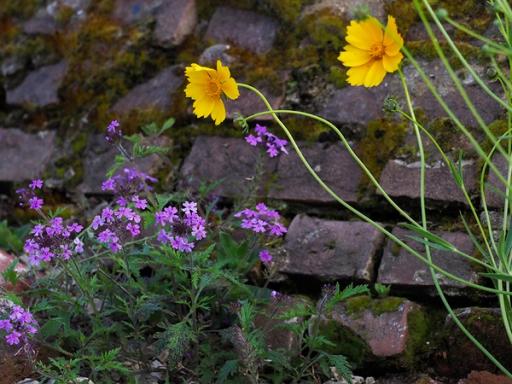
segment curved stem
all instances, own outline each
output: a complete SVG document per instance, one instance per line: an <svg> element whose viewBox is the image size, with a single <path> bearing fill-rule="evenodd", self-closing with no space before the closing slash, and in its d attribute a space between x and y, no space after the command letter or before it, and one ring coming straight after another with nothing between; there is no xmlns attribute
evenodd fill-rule
<svg viewBox="0 0 512 384"><path fill-rule="evenodd" d="M374 221L339 197L320 177L314 170L305 157L287 128L272 109L271 106L263 94L255 88L246 84L238 83L239 86L250 90L256 93L263 101L276 122L279 124L289 139L300 160L301 160L305 167L312 176L326 192L345 208L361 219L369 223L389 238L429 266L446 277L451 280L456 281L469 287L496 294L500 293L512 295L512 292L503 292L471 282L454 275L449 272L430 262L410 246L393 234L382 225ZM300 112L295 113L300 114L304 116L311 117L324 122L330 126L334 126L330 122L317 116Z"/></svg>

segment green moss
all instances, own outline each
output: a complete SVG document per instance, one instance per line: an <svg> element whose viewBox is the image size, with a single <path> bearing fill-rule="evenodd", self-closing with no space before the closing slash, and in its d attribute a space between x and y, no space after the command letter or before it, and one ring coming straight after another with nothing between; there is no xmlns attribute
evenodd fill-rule
<svg viewBox="0 0 512 384"><path fill-rule="evenodd" d="M347 79L346 72L341 66L337 65L338 66L331 66L330 68L329 77L329 81L333 84L338 88L342 88L346 86L347 84Z"/></svg>
<svg viewBox="0 0 512 384"><path fill-rule="evenodd" d="M74 9L71 7L65 5L61 5L58 10L57 13L56 18L57 22L63 25L67 24L70 21L74 14Z"/></svg>
<svg viewBox="0 0 512 384"><path fill-rule="evenodd" d="M327 353L336 354L341 354L347 357L350 362L356 367L361 365L369 355L370 351L366 343L362 338L341 325L335 321L331 320L324 320L319 328L320 335L325 337L335 345L325 347Z"/></svg>
<svg viewBox="0 0 512 384"><path fill-rule="evenodd" d="M32 16L36 11L41 4L39 0L2 0L0 3L0 17L5 18L12 17L26 19Z"/></svg>
<svg viewBox="0 0 512 384"><path fill-rule="evenodd" d="M433 343L429 338L431 338L436 316L435 312L430 318L422 309L416 308L409 312L407 317L408 331L408 336L406 348L401 359L403 365L408 368L413 368L422 362L425 354ZM430 343L426 344L428 340Z"/></svg>
<svg viewBox="0 0 512 384"><path fill-rule="evenodd" d="M320 48L329 48L335 51L339 51L345 44L344 39L346 25L345 21L328 8L326 8L305 16L301 23L301 27L305 30L307 34L313 41L316 46Z"/></svg>
<svg viewBox="0 0 512 384"><path fill-rule="evenodd" d="M265 0L265 1L272 12L277 17L286 22L291 23L295 22L299 18L301 11L305 5L310 3L310 0Z"/></svg>
<svg viewBox="0 0 512 384"><path fill-rule="evenodd" d="M379 178L382 171L387 162L396 152L400 147L407 133L407 125L405 122L399 123L384 119L380 119L369 122L364 138L360 141L356 151L358 155L372 173L374 177ZM369 187L370 180L365 176L360 187L364 190Z"/></svg>
<svg viewBox="0 0 512 384"><path fill-rule="evenodd" d="M415 9L412 1L392 0L388 2L387 1L385 7L386 13L395 17L397 21L397 25L402 35L405 36L410 26L414 24L420 20Z"/></svg>
<svg viewBox="0 0 512 384"><path fill-rule="evenodd" d="M397 297L387 297L379 299L373 299L369 296L360 296L351 298L345 302L347 313L353 315L357 315L366 310L370 310L374 316L378 316L382 314L396 311L402 303L403 303L404 299Z"/></svg>
<svg viewBox="0 0 512 384"><path fill-rule="evenodd" d="M328 131L327 127L319 122L309 119L302 118L298 117L287 117L282 120L290 130L295 139L298 140L309 141L316 142L322 133Z"/></svg>
<svg viewBox="0 0 512 384"><path fill-rule="evenodd" d="M407 46L414 57L419 58L423 58L429 60L433 60L439 57L431 41L425 41L421 40L419 41L411 41L407 43ZM456 44L459 50L466 59L475 60L482 62L482 61L486 60L486 55L482 50L482 49L466 42L458 41ZM443 41L438 42L446 55L450 65L457 69L462 67L462 65L453 52L449 48L448 43Z"/></svg>

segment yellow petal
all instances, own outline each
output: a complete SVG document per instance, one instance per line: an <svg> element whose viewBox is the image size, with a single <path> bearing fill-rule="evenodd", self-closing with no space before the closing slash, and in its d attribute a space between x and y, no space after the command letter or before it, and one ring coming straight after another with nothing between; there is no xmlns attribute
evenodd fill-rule
<svg viewBox="0 0 512 384"><path fill-rule="evenodd" d="M347 28L347 32L346 41L350 44L358 48L365 50L370 50L372 46L377 43L381 43L383 39L383 32L378 20L372 17L370 17L360 22L356 21L352 21L350 25Z"/></svg>
<svg viewBox="0 0 512 384"><path fill-rule="evenodd" d="M386 70L384 68L381 60L377 60L372 63L370 68L367 73L364 82L364 87L371 87L379 85L383 80L386 74Z"/></svg>
<svg viewBox="0 0 512 384"><path fill-rule="evenodd" d="M238 86L236 82L233 78L229 78L222 83L222 89L225 95L229 98L233 100L237 99L239 96L239 91Z"/></svg>
<svg viewBox="0 0 512 384"><path fill-rule="evenodd" d="M205 85L201 83L190 83L186 86L185 91L186 98L187 97L189 97L195 100L202 98L205 94Z"/></svg>
<svg viewBox="0 0 512 384"><path fill-rule="evenodd" d="M396 21L392 15L388 16L388 20L384 35L384 43L386 54L392 56L396 55L399 51L403 45L403 39L399 33L397 28Z"/></svg>
<svg viewBox="0 0 512 384"><path fill-rule="evenodd" d="M363 50L350 45L344 47L345 51L341 52L337 58L344 64L342 65L350 67L359 66L365 64L371 60L371 56L369 51Z"/></svg>
<svg viewBox="0 0 512 384"><path fill-rule="evenodd" d="M207 117L212 111L214 107L215 103L215 99L208 97L203 97L203 98L196 100L193 105L194 109L194 114L199 117Z"/></svg>
<svg viewBox="0 0 512 384"><path fill-rule="evenodd" d="M364 85L364 83L367 73L369 70L371 66L372 62L369 62L365 64L360 66L355 67L351 67L347 72L347 80L350 85L355 86L360 86Z"/></svg>
<svg viewBox="0 0 512 384"><path fill-rule="evenodd" d="M382 61L384 69L388 72L393 72L397 70L400 63L403 57L402 53L398 52L396 55L392 56L384 55Z"/></svg>
<svg viewBox="0 0 512 384"><path fill-rule="evenodd" d="M227 66L223 66L220 60L217 60L217 72L221 81L229 79L231 77L229 68Z"/></svg>
<svg viewBox="0 0 512 384"><path fill-rule="evenodd" d="M226 116L226 112L224 104L221 99L216 99L218 100L215 100L213 108L211 113L212 117L212 118L215 122L215 125L218 125L225 120Z"/></svg>

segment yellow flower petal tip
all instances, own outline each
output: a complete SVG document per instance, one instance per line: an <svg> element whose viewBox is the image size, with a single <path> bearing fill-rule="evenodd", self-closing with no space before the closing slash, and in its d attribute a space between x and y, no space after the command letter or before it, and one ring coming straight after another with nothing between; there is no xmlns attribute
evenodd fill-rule
<svg viewBox="0 0 512 384"><path fill-rule="evenodd" d="M349 67L347 74L347 80L350 85L357 86L374 87L382 83L386 74L394 72L398 69L403 57L400 51L404 43L403 39L398 31L395 18L389 15L386 28L382 27L378 20L372 17L359 21L352 21L347 28L346 40L348 44L345 46L343 51L339 54L338 59L344 66Z"/></svg>
<svg viewBox="0 0 512 384"><path fill-rule="evenodd" d="M185 91L185 96L194 100L193 106L194 110L194 114L198 117L205 117L211 116L217 126L224 121L226 117L226 111L224 103L222 99L225 96L230 99L234 100L239 97L239 92L237 83L231 76L228 67L223 65L219 59L215 69L202 66L194 63L185 68L185 75L188 81Z"/></svg>

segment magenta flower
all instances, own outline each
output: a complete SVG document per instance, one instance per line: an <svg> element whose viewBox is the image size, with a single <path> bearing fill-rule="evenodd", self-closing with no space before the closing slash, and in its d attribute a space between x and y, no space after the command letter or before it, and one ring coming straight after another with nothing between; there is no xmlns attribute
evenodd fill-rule
<svg viewBox="0 0 512 384"><path fill-rule="evenodd" d="M257 124L255 127L255 131L256 135L250 134L244 138L251 146L256 146L259 144L265 144L267 154L272 158L278 156L280 152L288 154L286 147L288 144L288 140L281 139L276 136L268 131L266 127Z"/></svg>
<svg viewBox="0 0 512 384"><path fill-rule="evenodd" d="M273 258L269 251L267 250L262 250L261 252L260 250L259 257L260 261L265 264L269 264L272 260Z"/></svg>
<svg viewBox="0 0 512 384"><path fill-rule="evenodd" d="M29 185L30 189L34 190L37 189L41 189L43 186L43 181L40 179L34 179Z"/></svg>
<svg viewBox="0 0 512 384"><path fill-rule="evenodd" d="M24 246L24 252L28 255L30 263L34 265L38 265L42 262L50 262L56 257L67 261L73 254L83 252L83 244L78 237L83 228L79 223L74 223L65 226L63 218L56 217L49 220L47 224L39 224L35 225L30 235L26 240Z"/></svg>
<svg viewBox="0 0 512 384"><path fill-rule="evenodd" d="M113 252L119 252L122 248L122 244L133 238L137 237L140 233L140 224L142 220L141 216L131 208L122 206L115 209L115 210L108 207L104 208L99 215L94 217L91 226L96 235L99 242L105 245Z"/></svg>
<svg viewBox="0 0 512 384"><path fill-rule="evenodd" d="M155 213L155 221L161 228L156 239L163 244L169 245L174 249L181 252L190 253L195 246L195 242L206 237L206 228L205 230L206 221L197 212L197 203L188 201L183 204L181 209L172 206L166 207L163 211Z"/></svg>
<svg viewBox="0 0 512 384"><path fill-rule="evenodd" d="M21 347L25 349L28 352L32 350L29 339L31 335L36 334L38 325L36 321L31 313L23 308L6 299L0 299L0 330L5 332L5 342L11 346L23 344Z"/></svg>
<svg viewBox="0 0 512 384"><path fill-rule="evenodd" d="M242 219L241 226L242 228L250 230L257 233L264 233L273 236L283 236L287 231L286 227L279 222L280 216L278 212L270 209L263 203L256 204L256 210L245 209L235 214L234 217Z"/></svg>

